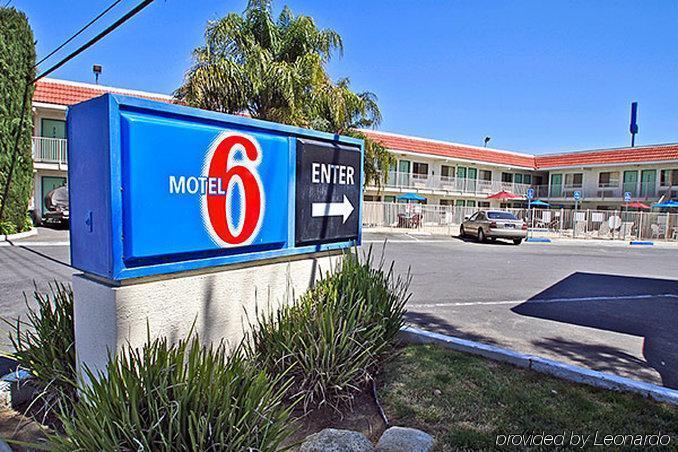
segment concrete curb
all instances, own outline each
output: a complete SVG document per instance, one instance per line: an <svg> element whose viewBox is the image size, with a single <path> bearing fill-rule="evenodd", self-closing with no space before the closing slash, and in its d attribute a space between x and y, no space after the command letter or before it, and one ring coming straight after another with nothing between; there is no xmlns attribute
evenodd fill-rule
<svg viewBox="0 0 678 452"><path fill-rule="evenodd" d="M37 228L32 228L28 231L27 231L20 233L7 235L5 234L0 235L0 241L9 241L21 239L29 237L36 235L38 234Z"/></svg>
<svg viewBox="0 0 678 452"><path fill-rule="evenodd" d="M521 353L498 347L477 342L427 331L412 327L403 327L400 332L400 336L405 342L422 344L431 343L462 352L478 355L487 358L511 364L574 382L615 391L636 393L648 398L673 405L678 407L678 391L652 384L567 364L561 362L527 354Z"/></svg>

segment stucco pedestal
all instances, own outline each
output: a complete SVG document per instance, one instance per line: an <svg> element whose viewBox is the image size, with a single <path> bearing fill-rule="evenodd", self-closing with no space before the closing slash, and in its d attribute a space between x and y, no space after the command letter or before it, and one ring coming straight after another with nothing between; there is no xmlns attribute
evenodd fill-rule
<svg viewBox="0 0 678 452"><path fill-rule="evenodd" d="M114 286L81 274L74 275L73 280L76 351L80 375L85 364L92 370L104 370L108 360L108 352L114 353L128 344L139 348L147 339L147 331L152 338L165 336L174 342L187 336L192 327L203 343L226 341L230 344L236 344L242 339L248 327L248 319L255 320L255 309L275 308L297 297L309 288L315 280L335 266L342 254L325 254L297 259L259 262L254 265L234 267L203 274L175 275L171 278L135 282L127 285Z"/></svg>

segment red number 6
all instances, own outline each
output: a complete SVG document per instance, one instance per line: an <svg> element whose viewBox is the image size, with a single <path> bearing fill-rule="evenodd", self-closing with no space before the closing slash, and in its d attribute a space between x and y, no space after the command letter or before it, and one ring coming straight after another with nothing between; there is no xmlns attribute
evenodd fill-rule
<svg viewBox="0 0 678 452"><path fill-rule="evenodd" d="M206 193L206 202L203 206L207 212L206 224L208 219L213 233L212 238L222 246L249 244L255 237L261 225L264 212L264 199L262 185L256 168L261 161L261 150L255 139L248 136L236 134L226 134L218 143L206 162L207 170L207 177L211 179L221 179L221 188L225 193L220 194ZM236 185L240 185L241 195L241 209L239 221L233 221L231 213L231 201ZM239 149L243 158L236 161L234 157Z"/></svg>

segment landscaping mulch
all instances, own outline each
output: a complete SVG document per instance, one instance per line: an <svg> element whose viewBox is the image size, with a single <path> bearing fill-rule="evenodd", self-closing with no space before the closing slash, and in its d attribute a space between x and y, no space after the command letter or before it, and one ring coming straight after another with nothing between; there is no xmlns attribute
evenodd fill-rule
<svg viewBox="0 0 678 452"><path fill-rule="evenodd" d="M11 441L17 441L23 443L39 444L44 442L46 438L45 433L45 427L40 424L30 417L28 417L19 412L12 409L0 409L0 438L9 443L13 450L20 452L29 451L34 449L11 443Z"/></svg>
<svg viewBox="0 0 678 452"><path fill-rule="evenodd" d="M346 407L340 413L329 407L318 409L304 416L300 411L294 413L294 417L297 417L297 427L292 437L285 442L286 445L291 445L301 441L308 436L327 428L343 429L361 432L372 442L376 443L386 428L373 397L371 390L366 390L356 396L352 406Z"/></svg>

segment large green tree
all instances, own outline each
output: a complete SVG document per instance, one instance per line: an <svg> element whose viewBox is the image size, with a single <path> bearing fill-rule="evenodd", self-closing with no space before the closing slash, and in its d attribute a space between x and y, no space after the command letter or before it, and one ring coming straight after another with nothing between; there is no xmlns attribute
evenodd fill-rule
<svg viewBox="0 0 678 452"><path fill-rule="evenodd" d="M186 75L184 83L175 93L176 99L196 107L229 113L248 113L252 117L331 132L353 135L366 139L366 183L381 181L379 168L387 168L391 158L384 148L361 134L358 129L373 127L379 124L381 117L375 94L368 92L355 93L351 90L348 78L334 82L327 73L326 66L332 57L343 52L342 40L338 33L329 29L319 29L311 17L302 15L295 16L286 5L276 20L272 14L271 0L251 0L243 14L232 13L221 19L209 22L205 34L205 44L193 51L193 64Z"/></svg>
<svg viewBox="0 0 678 452"><path fill-rule="evenodd" d="M22 231L26 226L28 202L32 188L31 125L31 100L33 92L33 87L26 88L29 81L34 77L35 49L33 34L25 15L13 8L0 8L0 100L0 173L0 203L4 193L4 189L12 164L17 130L22 120L22 104L26 102L23 114L23 132L20 134L18 152L15 157L13 173L0 228L4 234Z"/></svg>

